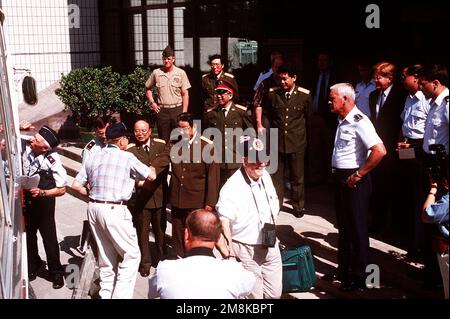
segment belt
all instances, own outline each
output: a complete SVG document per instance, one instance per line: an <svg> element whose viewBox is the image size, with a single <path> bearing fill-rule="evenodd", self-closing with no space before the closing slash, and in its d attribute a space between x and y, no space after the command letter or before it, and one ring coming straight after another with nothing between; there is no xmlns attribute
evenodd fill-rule
<svg viewBox="0 0 450 319"><path fill-rule="evenodd" d="M160 104L160 107L165 108L173 108L182 106L181 102L180 104Z"/></svg>
<svg viewBox="0 0 450 319"><path fill-rule="evenodd" d="M127 203L127 201L106 201L98 200L90 198L89 199L90 202L106 204L122 205L126 205Z"/></svg>
<svg viewBox="0 0 450 319"><path fill-rule="evenodd" d="M346 169L342 169L334 167L332 167L331 170L332 174L340 172L350 172L358 170L358 168Z"/></svg>

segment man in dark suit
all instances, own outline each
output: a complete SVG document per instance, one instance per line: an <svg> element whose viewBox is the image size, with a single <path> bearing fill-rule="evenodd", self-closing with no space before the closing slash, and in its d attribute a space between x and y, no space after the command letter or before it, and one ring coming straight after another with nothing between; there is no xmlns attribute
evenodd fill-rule
<svg viewBox="0 0 450 319"><path fill-rule="evenodd" d="M186 253L183 240L186 217L194 210L202 208L209 211L213 211L219 196L220 167L217 159L212 141L202 136L197 130L191 115L187 112L181 114L177 117L177 121L180 132L177 136L182 138L172 146L170 153L171 157L172 173L170 183L170 187L169 198L172 209L171 213L172 221L172 247L174 252L177 256L184 257Z"/></svg>
<svg viewBox="0 0 450 319"><path fill-rule="evenodd" d="M274 87L269 90L269 94L267 100L267 104L263 106L267 111L270 127L278 129L278 151L279 155L278 164L278 169L274 176L274 182L281 208L283 203L284 193L284 183L285 169L289 168L289 180L291 187L291 197L294 215L297 217L302 217L305 210L304 206L305 202L304 193L304 159L306 143L306 122L309 116L311 109L311 98L308 90L298 86L295 83L297 76L294 70L287 66L282 66L277 70L280 81L280 87Z"/></svg>
<svg viewBox="0 0 450 319"><path fill-rule="evenodd" d="M406 92L400 85L394 84L395 68L393 64L386 62L379 62L374 67L374 77L376 86L376 90L369 95L370 118L378 134L382 140L388 153L377 168L373 170L372 177L373 182L372 203L371 208L373 209L372 214L371 231L380 231L384 229L388 220L388 216L392 191L392 176L395 172L395 166L398 158L396 151L402 123L400 115L403 109L406 96Z"/></svg>
<svg viewBox="0 0 450 319"><path fill-rule="evenodd" d="M247 108L232 101L235 91L235 89L231 82L224 81L216 87L215 91L218 99L219 107L209 111L205 116L205 124L207 128L211 127L220 130L222 137L222 160L220 166L220 188L224 185L227 180L241 165L241 163L237 161L236 148L236 135L234 135L234 129L240 129L245 130L248 128L253 128L250 117L247 112Z"/></svg>
<svg viewBox="0 0 450 319"><path fill-rule="evenodd" d="M317 59L318 72L317 76L312 79L309 86L312 91L312 114L308 126L308 146L307 150L308 174L308 181L314 184L319 184L325 182L331 174L331 157L337 123L337 118L336 114L332 113L328 105L328 98L331 86L336 83L340 82L336 73L333 69L333 62L330 52L320 52Z"/></svg>
<svg viewBox="0 0 450 319"><path fill-rule="evenodd" d="M167 175L170 161L169 156L169 148L164 140L151 137L152 132L152 128L149 123L144 120L138 120L134 126L134 135L136 140L136 144L129 144L127 151L135 155L142 163L155 168L158 179L151 183L140 183L128 204L129 209L133 217L133 223L137 231L138 241L141 252L141 260L139 270L141 276L146 277L149 275L152 262L155 267L165 254L165 235L167 219L165 209L166 204L167 180ZM149 247L149 227L151 221L156 247L156 255L151 258Z"/></svg>

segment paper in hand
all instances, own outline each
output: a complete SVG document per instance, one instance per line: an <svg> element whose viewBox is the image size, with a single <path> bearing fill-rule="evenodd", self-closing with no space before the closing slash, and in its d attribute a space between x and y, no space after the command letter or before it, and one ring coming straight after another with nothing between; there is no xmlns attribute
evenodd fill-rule
<svg viewBox="0 0 450 319"><path fill-rule="evenodd" d="M19 182L23 189L30 190L28 189L36 188L38 187L40 179L40 176L38 174L31 176L27 176L25 175L19 176Z"/></svg>

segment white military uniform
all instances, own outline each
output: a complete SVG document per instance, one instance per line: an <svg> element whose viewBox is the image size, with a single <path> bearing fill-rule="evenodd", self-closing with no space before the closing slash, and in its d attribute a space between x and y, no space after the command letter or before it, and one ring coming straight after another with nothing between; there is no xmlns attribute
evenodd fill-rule
<svg viewBox="0 0 450 319"><path fill-rule="evenodd" d="M96 137L90 141L84 148L82 152L82 161L83 165L86 161L91 160L93 156L105 146L98 138L99 137Z"/></svg>
<svg viewBox="0 0 450 319"><path fill-rule="evenodd" d="M369 97L370 93L376 89L375 81L373 79L366 83L362 81L357 84L355 88L355 103L359 110L360 109L366 116L370 117Z"/></svg>
<svg viewBox="0 0 450 319"><path fill-rule="evenodd" d="M173 260L166 260L159 263L155 273L149 280L149 298L154 298L159 296L163 299L235 299L247 296L251 291L255 282L255 277L251 271L245 270L242 264L232 260L220 260L210 256L196 255L181 259Z"/></svg>
<svg viewBox="0 0 450 319"><path fill-rule="evenodd" d="M51 171L55 181L56 187L63 187L67 185L67 173L62 164L61 159L58 153L53 150L35 157L30 147L27 146L24 153L22 157L23 161L23 165L24 175L31 176L42 170Z"/></svg>
<svg viewBox="0 0 450 319"><path fill-rule="evenodd" d="M347 115L344 119L339 119L339 122L335 138L335 144L332 157L332 167L343 169L351 169L358 168L368 159L368 150L376 144L381 144L382 141L377 134L373 125L368 117L366 116L355 106Z"/></svg>
<svg viewBox="0 0 450 319"><path fill-rule="evenodd" d="M282 264L280 252L277 244L273 247L268 248L261 246L262 240L261 231L264 223L272 223L271 212L276 221L279 211L279 201L270 176L266 170L258 181L251 181L250 186L245 180L240 169L229 178L221 190L216 208L221 218L229 221L232 241L233 249L246 269L252 271L256 277L256 283L249 298L261 299L265 298L280 298L282 291ZM258 204L256 208L255 199Z"/></svg>
<svg viewBox="0 0 450 319"><path fill-rule="evenodd" d="M424 134L427 115L430 109L430 106L422 91L418 91L413 95L408 95L405 102L405 106L401 116L403 122L402 129L403 136L412 139L422 139Z"/></svg>
<svg viewBox="0 0 450 319"><path fill-rule="evenodd" d="M445 146L446 153L449 154L449 102L448 98L449 94L449 90L447 87L431 104L430 110L426 121L425 128L423 148L424 152L430 155L429 146L433 144L441 144Z"/></svg>

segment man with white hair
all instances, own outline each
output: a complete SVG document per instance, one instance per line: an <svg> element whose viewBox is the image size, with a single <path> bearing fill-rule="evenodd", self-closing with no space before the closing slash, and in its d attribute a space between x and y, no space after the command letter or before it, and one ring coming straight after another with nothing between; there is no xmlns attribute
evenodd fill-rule
<svg viewBox="0 0 450 319"><path fill-rule="evenodd" d="M63 168L60 157L54 149L59 143L59 139L57 133L47 126L43 126L36 135L28 140L22 140L23 158L23 170L25 175L30 176L39 175L40 177L38 186L30 189L26 189L24 193L25 204L24 211L27 235L28 273L30 281L34 280L39 272L45 265L39 255L37 241L37 230L41 234L47 258L48 267L53 283L53 288L56 289L62 288L64 284L64 270L60 262L60 258L59 247L56 234L55 215L55 197L61 196L65 194L66 178L66 170Z"/></svg>
<svg viewBox="0 0 450 319"><path fill-rule="evenodd" d="M340 291L351 291L357 289L365 288L366 267L368 263L369 242L368 229L368 206L371 190L371 182L369 172L375 168L386 154L386 150L382 141L376 133L375 129L368 117L361 112L355 105L355 91L349 83L339 83L332 86L330 90L329 101L331 111L338 114L338 124L332 158L332 169L335 193L335 204L337 227L339 232L338 247L338 267L335 273L323 276L325 280L337 279L341 281Z"/></svg>

